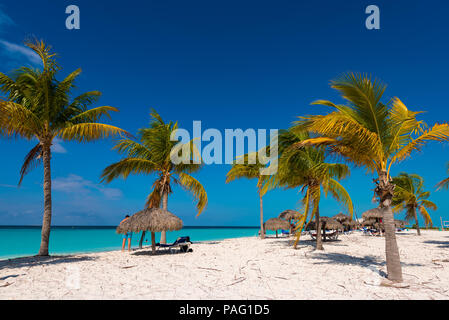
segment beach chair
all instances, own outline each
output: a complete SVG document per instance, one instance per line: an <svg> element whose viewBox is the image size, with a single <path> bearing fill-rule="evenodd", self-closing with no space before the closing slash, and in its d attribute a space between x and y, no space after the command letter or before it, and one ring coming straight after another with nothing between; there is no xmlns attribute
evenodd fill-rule
<svg viewBox="0 0 449 320"><path fill-rule="evenodd" d="M171 244L162 244L158 243L156 244L157 248L157 250L163 249L167 250L171 252L174 250L179 249L180 252L191 252L194 250L190 248L191 244L190 237L186 236L182 237L180 237L175 241Z"/></svg>
<svg viewBox="0 0 449 320"><path fill-rule="evenodd" d="M338 238L338 231L336 230L326 230L325 233L326 240L337 240ZM317 239L316 238L316 232L315 230L311 230L310 233L309 233L313 240Z"/></svg>

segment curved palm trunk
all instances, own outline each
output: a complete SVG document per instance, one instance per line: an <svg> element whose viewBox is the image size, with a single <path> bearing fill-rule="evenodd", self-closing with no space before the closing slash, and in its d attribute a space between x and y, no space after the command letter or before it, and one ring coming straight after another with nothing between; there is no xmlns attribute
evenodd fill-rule
<svg viewBox="0 0 449 320"><path fill-rule="evenodd" d="M167 210L168 204L168 193L166 192L164 192L162 198L162 203L163 209ZM161 237L160 242L162 244L166 244L166 231L162 231L161 233Z"/></svg>
<svg viewBox="0 0 449 320"><path fill-rule="evenodd" d="M323 248L321 230L322 228L320 218L319 210L319 206L317 204L317 207L315 215L316 223L315 221L316 229L316 250L324 250Z"/></svg>
<svg viewBox="0 0 449 320"><path fill-rule="evenodd" d="M264 223L263 214L263 200L259 190L260 204L260 235L261 239L264 239L265 237Z"/></svg>
<svg viewBox="0 0 449 320"><path fill-rule="evenodd" d="M402 282L402 269L400 259L399 251L396 240L394 218L391 207L391 203L393 195L394 186L388 179L386 172L383 172L379 177L379 181L375 191L379 197L381 209L383 214L383 220L385 231L386 259L388 279L395 282Z"/></svg>
<svg viewBox="0 0 449 320"><path fill-rule="evenodd" d="M418 219L416 209L416 207L414 207L413 210L415 220L417 229L417 235L421 236L419 235L421 235Z"/></svg>
<svg viewBox="0 0 449 320"><path fill-rule="evenodd" d="M43 146L44 181L44 211L42 227L41 236L41 242L39 251L38 256L49 256L49 250L48 252L50 234L51 224L52 208L51 185L51 168L50 164L51 160L51 154L50 145Z"/></svg>

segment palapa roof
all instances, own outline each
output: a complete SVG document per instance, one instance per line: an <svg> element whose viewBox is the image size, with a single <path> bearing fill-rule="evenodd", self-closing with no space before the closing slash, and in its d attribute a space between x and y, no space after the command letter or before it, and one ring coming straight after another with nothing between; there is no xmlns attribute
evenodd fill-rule
<svg viewBox="0 0 449 320"><path fill-rule="evenodd" d="M377 208L373 208L373 209L368 210L364 212L363 212L362 216L364 220L366 220L372 218L379 218L377 219L383 218L383 215L381 209Z"/></svg>
<svg viewBox="0 0 449 320"><path fill-rule="evenodd" d="M343 230L343 225L336 220L332 218L324 216L319 218L322 225L325 224L325 229L328 230ZM315 222L316 221L312 221L308 224L307 229L309 230L316 229Z"/></svg>
<svg viewBox="0 0 449 320"><path fill-rule="evenodd" d="M272 230L274 231L282 229L285 230L289 230L290 228L290 224L286 221L279 218L271 218L264 223L264 229L267 230Z"/></svg>
<svg viewBox="0 0 449 320"><path fill-rule="evenodd" d="M360 224L356 221L354 220L347 220L340 222L345 226L356 227Z"/></svg>
<svg viewBox="0 0 449 320"><path fill-rule="evenodd" d="M287 220L294 219L297 217L298 213L299 212L289 209L280 213L278 217L279 218Z"/></svg>
<svg viewBox="0 0 449 320"><path fill-rule="evenodd" d="M404 228L407 224L407 222L402 220L394 220L395 224L395 227L398 228Z"/></svg>
<svg viewBox="0 0 449 320"><path fill-rule="evenodd" d="M339 222L341 223L345 221L351 221L351 217L342 213L340 213L332 217L333 218Z"/></svg>
<svg viewBox="0 0 449 320"><path fill-rule="evenodd" d="M362 222L362 226L366 227L366 226L375 228L376 229L380 230L384 230L384 228L383 223L378 222L376 219L377 218L368 218L370 219L366 219Z"/></svg>
<svg viewBox="0 0 449 320"><path fill-rule="evenodd" d="M148 208L143 210L136 213L124 221L122 221L115 231L118 233L134 232L147 231L155 232L170 231L179 230L183 228L183 223L181 219L176 216L168 211L161 208Z"/></svg>

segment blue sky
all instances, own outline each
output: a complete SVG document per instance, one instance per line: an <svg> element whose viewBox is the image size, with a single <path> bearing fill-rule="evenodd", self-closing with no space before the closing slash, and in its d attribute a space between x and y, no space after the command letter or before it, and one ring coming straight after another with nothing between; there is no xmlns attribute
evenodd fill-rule
<svg viewBox="0 0 449 320"><path fill-rule="evenodd" d="M152 106L167 120L178 120L181 127L191 130L193 120L201 120L203 129L215 128L223 132L227 128L287 128L298 116L325 111L309 104L316 99L342 100L329 86L329 81L346 71L371 73L388 84L385 99L397 96L411 109L428 111L421 117L430 124L449 120L448 100L449 49L447 17L448 5L440 1L233 1L76 1L19 1L0 4L0 72L8 72L22 65L36 65L36 57L23 47L23 40L30 36L42 38L59 53L64 75L80 66L84 70L78 81L78 91L100 90L104 94L98 105L113 105L121 110L113 116L112 123L133 133L149 123L149 111ZM54 225L117 225L124 215L134 213L143 207L154 177L136 176L106 184L99 184L99 176L104 167L120 159L119 155L112 151L113 139L87 144L57 142L52 160ZM255 182L243 180L224 184L228 165L205 166L196 176L205 186L209 199L208 208L197 219L191 196L177 187L169 200L169 210L181 217L186 225L258 225L259 205ZM20 166L34 142L19 140L0 140L2 155L0 159L0 224L13 225L21 224L40 225L43 211L42 168L38 168L26 177L22 186L17 188ZM393 173L403 171L422 174L430 191L446 175L449 145L431 144L420 153L396 167ZM363 169L353 169L351 177L342 182L352 196L358 215L372 207L372 175L366 175ZM276 216L283 210L296 208L301 197L297 190L274 190L264 198L265 219ZM431 198L440 208L431 214L437 226L441 215L449 221L449 192L434 192ZM65 29L65 7L71 4L79 5L81 13L81 30ZM381 30L365 29L365 8L372 3L378 5L381 13ZM321 212L326 215L333 215L341 211L340 205L330 199L322 201Z"/></svg>

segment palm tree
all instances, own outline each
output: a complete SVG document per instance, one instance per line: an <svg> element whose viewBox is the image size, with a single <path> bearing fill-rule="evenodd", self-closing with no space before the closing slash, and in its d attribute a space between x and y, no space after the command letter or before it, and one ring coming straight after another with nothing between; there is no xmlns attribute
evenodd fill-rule
<svg viewBox="0 0 449 320"><path fill-rule="evenodd" d="M118 177L126 178L131 174L135 174L156 175L157 177L152 186L152 191L147 198L146 207L160 207L162 200L162 205L163 209L167 210L168 202L168 197L172 192L172 184L179 185L191 193L197 201L198 216L203 211L206 206L208 201L206 191L199 181L189 174L199 170L201 165L195 163L199 156L196 148L193 142L181 145L176 141L171 139L178 127L177 123L170 122L166 124L159 114L153 109L150 114L151 118L150 126L139 130L140 142L129 139L123 139L118 142L114 148L120 153L127 156L118 162L110 165L104 169L101 176L102 180L108 183ZM172 156L175 152L186 158L177 165L172 160ZM166 233L162 231L160 243L166 243ZM179 147L189 146L189 150L184 152ZM152 232L152 240L155 236Z"/></svg>
<svg viewBox="0 0 449 320"><path fill-rule="evenodd" d="M442 188L447 189L449 188L449 177L448 177L437 184L437 190L444 189ZM448 162L447 168L448 174L449 172L449 164Z"/></svg>
<svg viewBox="0 0 449 320"><path fill-rule="evenodd" d="M110 112L119 110L109 106L105 106L89 109L88 107L99 99L101 93L97 91L86 92L71 100L70 96L76 78L81 73L81 69L75 70L62 81L57 81L56 76L60 68L55 59L55 54L51 53L51 48L42 41L36 41L24 43L41 57L43 69L33 69L25 66L13 72L10 77L0 72L0 91L7 95L7 100L0 100L0 119L1 135L6 136L16 136L31 140L38 139L37 143L26 156L20 172L19 186L25 175L43 161L44 168L44 211L42 229L41 243L38 256L48 256L48 251L52 212L51 177L51 148L53 140L57 138L67 141L87 142L116 135L127 135L126 131L116 127L98 122L104 115L110 118Z"/></svg>
<svg viewBox="0 0 449 320"><path fill-rule="evenodd" d="M408 157L415 150L420 150L428 141L447 141L449 137L449 124L436 124L429 129L423 121L417 121L416 116L421 112L411 112L398 98L394 98L386 104L381 102L386 86L377 80L372 80L370 76L358 74L348 73L331 82L331 87L338 90L347 103L343 105L338 105L326 100L315 101L313 105L324 105L335 110L327 114L303 117L297 122L297 129L305 129L319 136L305 141L303 145L322 145L329 146L330 150L357 166L364 167L370 172L377 174L375 193L377 197L384 216L387 270L389 280L396 282L402 282L402 272L399 253L396 240L394 220L391 206L394 190L394 186L390 174L390 170L393 165Z"/></svg>
<svg viewBox="0 0 449 320"><path fill-rule="evenodd" d="M310 138L307 132L287 130L282 130L279 138L280 144L279 148L281 155L279 162L279 168L275 181L272 185L283 186L286 188L294 188L301 187L301 192L305 191L304 206L304 213L300 218L294 247L296 248L304 224L309 214L310 207L312 207L312 212L310 222L315 216L317 236L316 237L316 250L323 250L321 228L319 205L322 193L321 189L327 197L328 192L338 201L346 206L351 216L353 215L353 206L352 201L347 191L338 181L350 175L350 171L347 165L339 163L326 163L325 149L321 147L316 148L301 146L301 142Z"/></svg>
<svg viewBox="0 0 449 320"><path fill-rule="evenodd" d="M236 160L227 174L226 183L233 181L240 178L257 179L257 188L259 197L260 207L260 236L263 240L265 237L264 223L263 212L263 197L267 191L265 182L268 181L268 175L263 175L262 170L267 167L260 162L257 155L261 153L259 152L244 154L240 159ZM249 161L253 159L256 161Z"/></svg>
<svg viewBox="0 0 449 320"><path fill-rule="evenodd" d="M406 220L415 219L417 230L417 234L421 236L417 213L417 208L424 219L427 226L432 224L432 220L426 208L428 209L437 210L436 204L431 201L427 200L430 195L430 191L424 191L424 180L421 176L414 174L400 173L398 176L393 178L393 183L395 186L393 200L392 199L393 212L398 212L406 209Z"/></svg>

